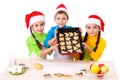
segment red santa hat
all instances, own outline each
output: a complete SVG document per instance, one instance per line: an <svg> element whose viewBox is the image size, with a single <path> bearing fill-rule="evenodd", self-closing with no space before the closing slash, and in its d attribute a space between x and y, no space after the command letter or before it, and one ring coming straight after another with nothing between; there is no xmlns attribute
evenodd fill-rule
<svg viewBox="0 0 120 80"><path fill-rule="evenodd" d="M57 13L59 11L65 11L67 14L67 9L65 5L63 4L61 4L56 7L56 12L54 13Z"/></svg>
<svg viewBox="0 0 120 80"><path fill-rule="evenodd" d="M38 11L34 11L31 13L26 15L25 19L26 25L26 27L27 29L36 22L41 21L45 22L45 17L43 13Z"/></svg>
<svg viewBox="0 0 120 80"><path fill-rule="evenodd" d="M104 33L104 26L105 24L101 18L97 15L90 15L88 18L87 22L85 23L87 24L94 23L100 26L101 29Z"/></svg>

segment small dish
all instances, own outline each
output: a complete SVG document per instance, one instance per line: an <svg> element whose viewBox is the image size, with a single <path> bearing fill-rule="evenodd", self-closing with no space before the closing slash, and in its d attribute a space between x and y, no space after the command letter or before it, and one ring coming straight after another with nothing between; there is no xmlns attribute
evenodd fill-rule
<svg viewBox="0 0 120 80"><path fill-rule="evenodd" d="M27 69L22 66L14 65L8 68L8 72L13 75L20 75L24 73L25 73L26 70Z"/></svg>

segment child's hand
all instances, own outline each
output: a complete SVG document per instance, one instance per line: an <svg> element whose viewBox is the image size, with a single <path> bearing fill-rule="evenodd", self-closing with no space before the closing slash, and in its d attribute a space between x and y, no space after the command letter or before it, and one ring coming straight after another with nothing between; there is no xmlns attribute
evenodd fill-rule
<svg viewBox="0 0 120 80"><path fill-rule="evenodd" d="M54 50L58 50L58 44L54 44L56 45L52 45L51 48Z"/></svg>
<svg viewBox="0 0 120 80"><path fill-rule="evenodd" d="M83 28L79 27L79 30L82 34L82 29Z"/></svg>
<svg viewBox="0 0 120 80"><path fill-rule="evenodd" d="M48 42L50 46L57 44L57 38L55 37L52 39L48 41L50 42Z"/></svg>
<svg viewBox="0 0 120 80"><path fill-rule="evenodd" d="M83 46L85 50L89 49L90 48L86 43L82 43Z"/></svg>
<svg viewBox="0 0 120 80"><path fill-rule="evenodd" d="M57 35L56 35L58 32L58 30L55 30L55 36L57 39Z"/></svg>
<svg viewBox="0 0 120 80"><path fill-rule="evenodd" d="M83 46L85 50L86 50L90 53L92 53L93 50L85 43L82 43Z"/></svg>
<svg viewBox="0 0 120 80"><path fill-rule="evenodd" d="M53 39L49 40L49 42L48 42L50 46L57 44L57 36L56 35L58 31L56 29L55 31L55 35Z"/></svg>

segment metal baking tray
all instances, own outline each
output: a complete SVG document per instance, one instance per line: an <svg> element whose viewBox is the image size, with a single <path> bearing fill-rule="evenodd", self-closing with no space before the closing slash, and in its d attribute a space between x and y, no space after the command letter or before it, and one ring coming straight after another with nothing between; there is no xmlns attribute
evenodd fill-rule
<svg viewBox="0 0 120 80"><path fill-rule="evenodd" d="M78 27L73 27L75 28L60 28L56 30L58 30L57 34L57 38L59 46L58 45L59 53L63 55L73 54L77 54L81 53L79 54L83 53L82 39L81 32L80 32Z"/></svg>

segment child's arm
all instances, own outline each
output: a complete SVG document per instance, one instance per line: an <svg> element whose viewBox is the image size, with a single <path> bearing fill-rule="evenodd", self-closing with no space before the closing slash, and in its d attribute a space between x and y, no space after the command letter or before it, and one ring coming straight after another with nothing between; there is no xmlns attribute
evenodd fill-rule
<svg viewBox="0 0 120 80"><path fill-rule="evenodd" d="M93 60L97 61L101 56L106 46L106 41L102 38L99 43L98 45L98 49L97 47L96 52L93 51L90 55Z"/></svg>
<svg viewBox="0 0 120 80"><path fill-rule="evenodd" d="M40 54L40 50L36 44L36 43L33 37L31 36L27 38L26 42L27 48L28 46L29 55L31 55L34 51L35 54L39 56Z"/></svg>
<svg viewBox="0 0 120 80"><path fill-rule="evenodd" d="M49 41L50 40L53 38L54 38L54 28L51 28L48 32L47 36L44 42L44 46L47 48L51 47L50 46Z"/></svg>
<svg viewBox="0 0 120 80"><path fill-rule="evenodd" d="M93 60L96 61L100 58L106 46L106 42L102 37L98 45L98 49L97 47L96 52L91 49L88 45L84 43L83 46L84 44L84 49L87 50Z"/></svg>
<svg viewBox="0 0 120 80"><path fill-rule="evenodd" d="M87 50L90 55L93 51L86 43L82 43L83 46L85 50Z"/></svg>
<svg viewBox="0 0 120 80"><path fill-rule="evenodd" d="M56 50L58 45L57 43L56 45L54 45L49 48L41 50L40 57L44 57L43 58L48 54L50 55L53 51L54 50Z"/></svg>
<svg viewBox="0 0 120 80"><path fill-rule="evenodd" d="M48 41L48 44L51 46L57 44L57 38L55 36L54 38Z"/></svg>
<svg viewBox="0 0 120 80"><path fill-rule="evenodd" d="M57 35L57 30L54 30L55 34L54 32L54 38L52 38L52 39L48 41L48 44L51 46L57 44L57 38L56 33Z"/></svg>

